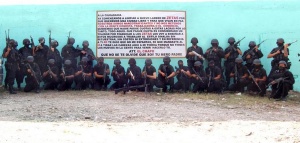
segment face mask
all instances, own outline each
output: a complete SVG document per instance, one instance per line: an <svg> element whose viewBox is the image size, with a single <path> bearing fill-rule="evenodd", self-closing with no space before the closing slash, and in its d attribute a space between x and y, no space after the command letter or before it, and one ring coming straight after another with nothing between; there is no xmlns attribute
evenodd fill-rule
<svg viewBox="0 0 300 143"><path fill-rule="evenodd" d="M25 47L29 47L30 44L25 44Z"/></svg>
<svg viewBox="0 0 300 143"><path fill-rule="evenodd" d="M97 62L101 65L103 64L103 61L101 61Z"/></svg>
<svg viewBox="0 0 300 143"><path fill-rule="evenodd" d="M179 67L183 67L183 64L178 64Z"/></svg>
<svg viewBox="0 0 300 143"><path fill-rule="evenodd" d="M280 69L278 70L284 70L286 68L284 67L279 67L281 66L277 67Z"/></svg>
<svg viewBox="0 0 300 143"><path fill-rule="evenodd" d="M151 63L146 63L146 66L151 66Z"/></svg>
<svg viewBox="0 0 300 143"><path fill-rule="evenodd" d="M237 67L241 67L243 65L241 63L237 63Z"/></svg>
<svg viewBox="0 0 300 143"><path fill-rule="evenodd" d="M129 67L134 67L136 65L132 63L128 64L131 66Z"/></svg>
<svg viewBox="0 0 300 143"><path fill-rule="evenodd" d="M168 61L164 61L164 65L169 65L169 62Z"/></svg>
<svg viewBox="0 0 300 143"><path fill-rule="evenodd" d="M229 42L230 45L233 45L235 43L233 42Z"/></svg>
<svg viewBox="0 0 300 143"><path fill-rule="evenodd" d="M255 69L260 69L261 65L255 65L255 67L254 65Z"/></svg>
<svg viewBox="0 0 300 143"><path fill-rule="evenodd" d="M218 47L218 44L214 43L213 42L212 47Z"/></svg>
<svg viewBox="0 0 300 143"><path fill-rule="evenodd" d="M83 65L87 65L87 62L85 61L82 62Z"/></svg>
<svg viewBox="0 0 300 143"><path fill-rule="evenodd" d="M197 42L192 42L193 47L194 46L197 45Z"/></svg>
<svg viewBox="0 0 300 143"><path fill-rule="evenodd" d="M283 43L277 43L277 45L278 47L282 47L283 45Z"/></svg>
<svg viewBox="0 0 300 143"><path fill-rule="evenodd" d="M252 49L256 46L250 46L249 45L250 49Z"/></svg>

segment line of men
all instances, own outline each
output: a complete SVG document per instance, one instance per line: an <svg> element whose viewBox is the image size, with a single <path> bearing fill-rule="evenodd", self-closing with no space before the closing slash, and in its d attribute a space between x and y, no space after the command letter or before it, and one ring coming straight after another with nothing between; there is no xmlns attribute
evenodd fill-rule
<svg viewBox="0 0 300 143"><path fill-rule="evenodd" d="M291 44L284 44L284 40L280 37L277 41L278 46L271 51L267 58L274 58L272 62L272 69L268 77L259 59L263 56L262 52L258 49L260 44L256 45L254 41L249 41L249 49L243 54L234 38L230 37L228 40L229 46L224 50L220 47L217 38L211 41L211 46L204 54L201 47L198 46L198 39L194 37L191 41L192 46L187 49L187 55L186 55L188 66L184 66L181 60L178 61L178 69L175 65L175 71L170 62L172 60L168 57L163 57L163 64L160 65L158 71L158 77L156 77L156 70L152 63L151 59L146 59L143 70L137 65L134 58L130 58L128 62L129 66L126 72L119 59L114 60L115 65L112 70L111 75L115 82L109 89L114 89L123 88L125 84L126 86L148 85L146 90L153 91L153 86L163 88L163 92L167 92L168 84L170 91L177 90L188 91L193 84L192 92L215 92L220 93L226 90L244 92L245 86L249 92L256 92L261 96L266 95L266 86L269 82L272 86L272 98L277 98L285 100L289 90L293 89L294 79L292 73L288 71L290 64L288 61L288 46ZM3 57L8 59L5 64L7 72L5 82L8 86L8 90L12 94L16 93L12 87L15 78L19 89L25 75L26 86L23 91L28 92L32 90L39 92L39 82L43 80L45 83L44 90L51 89L66 90L70 89L74 80L76 85L75 90L90 88L98 90L106 90L107 86L110 82L109 73L110 75L109 65L104 62L104 57L96 58L89 46L88 41L83 41L82 45L82 49L74 47L75 39L70 37L67 44L62 49L61 57L57 48L58 42L54 40L51 41L50 48L45 44L45 40L42 36L39 40L39 45L31 49L29 39L23 39L23 47L17 50L18 43L14 40L10 40L8 45L3 52ZM208 66L204 71L203 61L208 60ZM224 70L220 64L223 58L226 60L224 64ZM76 58L79 56L81 62L77 64ZM174 83L174 76L177 76L178 82ZM97 64L93 67L93 60L97 60ZM225 70L225 76L222 74ZM42 73L39 75L33 73ZM141 87L137 90L143 90ZM238 57L242 55L242 59ZM242 62L246 62L245 66ZM233 79L233 83L229 82ZM279 81L280 78L284 80Z"/></svg>
<svg viewBox="0 0 300 143"><path fill-rule="evenodd" d="M289 71L291 64L288 57L289 53L288 47L293 43L284 44L284 38L278 38L276 43L277 47L273 48L271 52L268 54L268 58L273 58L271 65L272 68L268 76L259 59L264 55L259 49L260 44L256 44L253 40L249 42L249 49L242 53L241 49L238 47L238 43L242 40L236 41L232 36L228 40L229 46L224 50L220 47L217 39L211 39L211 46L204 54L201 47L197 45L199 40L195 37L191 39L192 46L188 48L186 58L187 58L188 68L183 68L180 71L195 73L192 77L198 79L202 82L193 81L189 82L194 84L193 92L199 91L203 91L206 85L207 91L212 90L218 92L222 92L223 89L233 91L243 92L246 87L250 94L258 94L261 96L265 96L267 87L272 86L272 92L270 97L280 100L286 100L288 93L288 91L293 89L294 79L293 74ZM204 73L202 65L205 58L208 62L209 60L208 68L206 68ZM224 69L221 65L222 59L224 59ZM207 77L209 78L207 85L205 82ZM187 81L181 83L186 85ZM225 76L223 76L223 71L225 71Z"/></svg>

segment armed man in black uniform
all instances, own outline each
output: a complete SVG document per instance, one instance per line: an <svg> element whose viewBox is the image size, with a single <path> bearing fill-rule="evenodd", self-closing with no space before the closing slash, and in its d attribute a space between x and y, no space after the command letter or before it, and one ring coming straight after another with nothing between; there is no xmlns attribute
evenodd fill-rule
<svg viewBox="0 0 300 143"><path fill-rule="evenodd" d="M249 77L251 81L251 82L247 88L251 95L251 92L257 93L261 96L264 96L266 94L266 90L267 76L266 71L263 67L263 65L261 65L261 61L259 59L255 59L253 62L253 67L251 73ZM255 79L252 79L252 75L253 77ZM249 69L248 71L250 71Z"/></svg>
<svg viewBox="0 0 300 143"><path fill-rule="evenodd" d="M60 53L57 49L58 45L59 45L57 41L56 40L52 40L51 43L50 47L47 53L47 59L50 60L48 59L53 59L55 60L55 64L58 68L60 71L61 73L62 66L63 62L62 64L62 59L60 55Z"/></svg>
<svg viewBox="0 0 300 143"><path fill-rule="evenodd" d="M267 58L273 58L272 62L271 63L272 68L269 75L273 73L272 72L278 69L279 60L280 61L285 61L287 63L287 67L285 68L289 69L290 67L290 62L287 61L289 61L288 54L289 56L289 51L288 46L289 48L289 42L288 44L284 44L284 39L282 38L278 38L276 43L278 47L274 48L270 53Z"/></svg>
<svg viewBox="0 0 300 143"><path fill-rule="evenodd" d="M148 57L145 61L145 65L142 72L142 75L144 83L148 84L147 88L148 87L146 90L149 92L153 92L153 87L156 83L156 69L153 65L152 67L152 60L149 58ZM145 81L146 79L146 83Z"/></svg>
<svg viewBox="0 0 300 143"><path fill-rule="evenodd" d="M204 55L205 58L209 61L213 60L215 63L214 65L218 67L222 70L221 61L223 57L224 59L224 52L222 48L222 47L219 46L219 43L217 39L212 39L211 42L212 47L208 48Z"/></svg>
<svg viewBox="0 0 300 143"><path fill-rule="evenodd" d="M110 88L110 90L112 90L122 88L124 87L124 84L127 84L127 79L125 75L125 70L123 66L122 67L121 62L119 58L116 58L114 61L115 66L113 67L111 75L112 76L114 81L116 82L112 84Z"/></svg>
<svg viewBox="0 0 300 143"><path fill-rule="evenodd" d="M70 60L72 63L72 68L75 69L77 68L77 62L76 58L80 55L80 52L76 49L75 48L73 45L75 43L75 39L71 37L69 37L68 40L67 46L66 44L62 49L61 53L61 57L63 57L63 63L66 60Z"/></svg>
<svg viewBox="0 0 300 143"><path fill-rule="evenodd" d="M243 55L242 57L245 62L246 62L245 66L250 70L248 71L252 71L253 64L252 66L252 64L255 59L259 59L263 57L263 52L262 54L261 50L257 49L260 47L253 41L250 41L249 44L249 48L251 49L246 50Z"/></svg>
<svg viewBox="0 0 300 143"><path fill-rule="evenodd" d="M243 61L242 58L236 58L235 61L235 66L231 70L230 77L234 78L234 83L229 86L229 90L232 91L237 91L243 93L244 91L244 87L248 85L249 81L249 77L248 79L249 74L247 70L248 70L246 66L243 65Z"/></svg>
<svg viewBox="0 0 300 143"><path fill-rule="evenodd" d="M175 74L174 69L172 65L170 65L171 60L170 57L166 56L163 59L163 64L160 65L158 71L159 74L158 75L157 87L162 88L163 88L163 92L167 92L167 85L169 85L170 86L169 91L172 92L173 92L174 84L174 78Z"/></svg>
<svg viewBox="0 0 300 143"><path fill-rule="evenodd" d="M187 49L187 55L186 53L187 63L189 68L192 68L194 64L196 61L200 61L202 64L204 59L203 55L203 51L202 48L197 45L198 41L199 40L195 37L194 36L191 40L192 46Z"/></svg>
<svg viewBox="0 0 300 143"><path fill-rule="evenodd" d="M176 70L175 74L176 74L177 81L174 85L174 90L186 92L189 91L190 87L190 72L189 67L185 66L184 65L182 60L179 60L178 63L178 69L175 65L175 70ZM201 63L200 60L199 62Z"/></svg>
<svg viewBox="0 0 300 143"><path fill-rule="evenodd" d="M74 79L75 70L73 69L72 62L70 60L66 60L64 63L64 67L62 69L60 74L59 81L58 89L59 91L63 91L67 90L72 89L72 86Z"/></svg>
<svg viewBox="0 0 300 143"><path fill-rule="evenodd" d="M16 73L18 68L18 62L19 58L18 51L16 49L16 41L12 39L8 42L8 43L7 47L3 50L3 52L2 56L7 59L6 64L5 62L6 76L6 81L8 85L8 89L10 94L16 94L16 93L13 88L14 81L16 77Z"/></svg>
<svg viewBox="0 0 300 143"><path fill-rule="evenodd" d="M50 48L46 45L45 44L45 39L44 37L40 37L38 40L39 41L39 45L35 46L35 48L33 48L33 52L34 58L37 64L38 64L41 71L43 74L46 70L47 72L47 66L46 66L48 61L47 57L47 53L49 49Z"/></svg>
<svg viewBox="0 0 300 143"><path fill-rule="evenodd" d="M57 88L58 83L59 79L59 73L60 69L56 66L55 61L54 59L49 59L48 62L47 66L45 67L47 67L47 71L43 72L43 80L45 84L44 86L44 90L56 90Z"/></svg>
<svg viewBox="0 0 300 143"><path fill-rule="evenodd" d="M93 66L93 60L96 60L95 56L92 50L92 49L89 48L89 42L86 40L84 40L82 44L83 47L80 54L80 61L81 59L81 62L83 57L87 57L88 59L87 63L89 66Z"/></svg>
<svg viewBox="0 0 300 143"><path fill-rule="evenodd" d="M194 66L191 70L190 68L190 73L192 78L191 79L192 83L194 84L192 92L193 91L194 93L199 92L203 92L207 89L208 81L206 74L206 72L204 71L202 63L199 61L198 61L194 63Z"/></svg>
<svg viewBox="0 0 300 143"><path fill-rule="evenodd" d="M26 76L25 80L26 84L24 88L24 92L29 92L33 90L35 90L36 93L39 93L40 91L40 90L41 74L39 67L34 61L34 57L32 56L28 56L27 59L27 61L25 65L26 71Z"/></svg>
<svg viewBox="0 0 300 143"><path fill-rule="evenodd" d="M222 91L222 73L221 69L217 66L215 66L215 62L212 60L210 61L209 62L208 67L205 69L207 77L208 77L208 81L207 92L212 92L221 93Z"/></svg>
<svg viewBox="0 0 300 143"><path fill-rule="evenodd" d="M28 39L24 39L23 42L24 47L23 47L18 50L20 58L19 67L19 71L17 72L16 79L19 91L20 89L21 91L21 83L23 83L24 76L26 75L26 68L25 66L27 59L28 56L32 56L32 48L28 47L30 46L30 40Z"/></svg>
<svg viewBox="0 0 300 143"><path fill-rule="evenodd" d="M90 84L92 87L93 82L92 71L93 73L93 68L92 66L88 64L88 59L87 57L83 57L81 60L80 64L78 65L77 70L75 74L75 83L76 85L75 90L84 90L89 87Z"/></svg>
<svg viewBox="0 0 300 143"><path fill-rule="evenodd" d="M228 40L229 45L225 50L225 55L224 57L226 60L224 64L225 70L226 83L227 83L226 87L228 90L230 83L230 74L232 71L230 70L234 69L235 63L235 59L238 58L239 55L242 55L242 52L239 47L238 48L236 44L235 46L235 39L232 37L231 36Z"/></svg>
<svg viewBox="0 0 300 143"><path fill-rule="evenodd" d="M287 97L289 90L293 90L293 85L295 82L293 75L287 68L287 64L285 61L281 61L277 64L279 65L277 70L276 70L268 77L269 81L269 85L267 85L272 87L272 92L269 98L273 98L279 101L279 100L283 100L283 101L287 100Z"/></svg>
<svg viewBox="0 0 300 143"><path fill-rule="evenodd" d="M94 66L94 77L95 75L94 88L96 90L102 90L106 91L107 90L107 86L111 81L109 77L110 72L109 65L105 63L104 62L104 58L99 56L97 65Z"/></svg>
<svg viewBox="0 0 300 143"><path fill-rule="evenodd" d="M142 85L143 83L141 72L141 68L140 67L136 65L136 60L134 58L130 58L128 62L129 66L127 69L126 73L128 80L128 86L135 86Z"/></svg>

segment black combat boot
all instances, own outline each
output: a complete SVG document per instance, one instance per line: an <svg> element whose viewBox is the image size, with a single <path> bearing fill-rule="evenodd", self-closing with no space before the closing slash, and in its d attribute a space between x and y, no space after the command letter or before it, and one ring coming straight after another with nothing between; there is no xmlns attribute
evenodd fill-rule
<svg viewBox="0 0 300 143"><path fill-rule="evenodd" d="M13 90L13 86L11 85L9 85L9 90L10 94L18 94Z"/></svg>

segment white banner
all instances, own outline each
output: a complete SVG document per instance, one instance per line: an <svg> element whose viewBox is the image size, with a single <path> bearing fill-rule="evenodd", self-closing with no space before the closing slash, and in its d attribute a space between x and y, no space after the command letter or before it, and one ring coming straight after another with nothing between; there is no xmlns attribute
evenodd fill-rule
<svg viewBox="0 0 300 143"><path fill-rule="evenodd" d="M162 57L166 56L175 57L184 57L186 53L186 24L185 11L97 11L97 56L110 57L120 57L124 58L128 57Z"/></svg>

